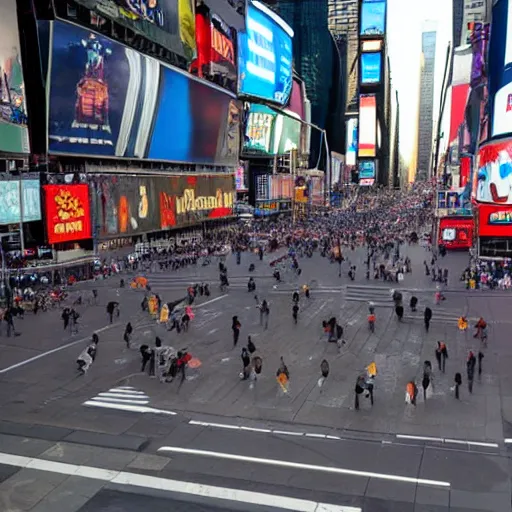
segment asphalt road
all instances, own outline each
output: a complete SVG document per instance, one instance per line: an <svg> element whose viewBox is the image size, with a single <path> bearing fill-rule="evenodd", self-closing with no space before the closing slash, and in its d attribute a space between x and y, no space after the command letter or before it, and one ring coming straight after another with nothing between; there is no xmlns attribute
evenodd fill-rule
<svg viewBox="0 0 512 512"><path fill-rule="evenodd" d="M285 283L276 288L269 274L268 260L261 265L255 256L244 255L240 267L229 261L231 287L225 295L218 290L216 265L149 275L151 287L166 301L177 300L191 282L209 281L213 296L198 299L189 334L168 333L140 310L141 292L117 288L118 278L80 286L84 289L99 288L100 305L82 307L81 332L74 336L63 332L58 310L18 322L21 336L0 341L0 480L0 510L47 512L140 510L144 507L178 510L274 510L351 511L376 512L506 511L510 509L510 475L508 451L512 408L509 373L512 354L507 342L509 320L506 294L499 292L466 292L454 277L467 260L465 254L448 255L443 262L453 278L444 304L433 307L434 285L422 272L422 261L430 255L418 247L407 249L416 266L401 285L407 302L412 293L420 298L419 315L408 312L404 323L396 322L389 297L393 283L366 281L362 267L363 250L345 255L359 268L355 282L347 279L345 266L340 279L337 268L318 256L303 260L300 281L285 273ZM183 385L161 384L139 372L138 344L153 343L156 335L177 348L185 346L203 362L199 370L190 370ZM461 401L455 401L451 387L455 371L463 372L468 349L480 349L470 334L457 331L456 318L485 316L490 326L490 346L485 350L484 371L471 396L463 385ZM414 408L404 402L405 382L421 378L421 361L431 359L437 339L447 341L450 356L446 375L434 372L434 394ZM250 334L264 362L264 371L256 383L240 381L240 347L233 349L229 322L236 313L242 322L241 346ZM379 365L374 408L364 399L361 411L353 411L354 378L373 360ZM93 330L100 333L99 357L86 377L78 377L73 362ZM256 262L257 294L270 300L271 312L269 330L260 326L254 298L246 289L249 262ZM337 315L345 327L346 345L340 350L322 340L321 321ZM291 320L291 291L305 282L312 284L312 300L302 300L297 327ZM284 396L276 390L275 373L281 354L291 371L290 392ZM119 471L136 474L126 480L107 474L101 479L79 477L82 467ZM120 322L109 326L104 309L108 300L121 301ZM368 300L377 304L377 330L370 334L366 322ZM121 337L126 321L135 325L134 347L126 350ZM430 333L425 333L421 316L426 304L435 309ZM326 358L332 371L322 387L318 386L320 360ZM11 459L4 454L35 458L36 462ZM46 460L69 464L71 468L45 464ZM242 494L247 491L261 494L260 498ZM142 476L160 478L157 483Z"/></svg>

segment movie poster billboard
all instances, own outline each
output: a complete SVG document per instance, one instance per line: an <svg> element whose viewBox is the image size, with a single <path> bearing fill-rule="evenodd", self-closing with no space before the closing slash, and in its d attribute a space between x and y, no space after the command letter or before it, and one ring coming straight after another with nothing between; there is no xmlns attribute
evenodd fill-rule
<svg viewBox="0 0 512 512"><path fill-rule="evenodd" d="M131 176L114 174L93 175L95 217L99 230L98 235L101 240L121 236L127 236L194 225L209 219L228 217L232 215L234 202L236 198L234 174L157 176Z"/></svg>
<svg viewBox="0 0 512 512"><path fill-rule="evenodd" d="M28 124L24 82L20 50L16 0L1 0L0 5L0 152L13 153L30 153L29 140L27 122Z"/></svg>
<svg viewBox="0 0 512 512"><path fill-rule="evenodd" d="M154 160L198 164L237 165L239 153L240 104L233 95L211 86L179 70L170 67L112 40L78 26L54 21L51 75L49 95L49 152L57 154Z"/></svg>
<svg viewBox="0 0 512 512"><path fill-rule="evenodd" d="M89 193L89 186L85 184L76 184L74 185L44 185L43 188L45 200L45 212L48 244L52 244L89 239L92 237L92 229Z"/></svg>
<svg viewBox="0 0 512 512"><path fill-rule="evenodd" d="M193 0L77 0L77 2L105 17L112 19L116 22L125 26L178 55L184 58L189 62L195 57L196 44L195 37L195 25L194 4Z"/></svg>

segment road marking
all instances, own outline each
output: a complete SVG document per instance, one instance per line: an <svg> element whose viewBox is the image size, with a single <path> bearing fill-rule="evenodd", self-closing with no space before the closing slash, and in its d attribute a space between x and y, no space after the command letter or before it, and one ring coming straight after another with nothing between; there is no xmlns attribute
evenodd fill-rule
<svg viewBox="0 0 512 512"><path fill-rule="evenodd" d="M306 433L305 435L306 437L317 438L321 438L325 439L327 436L324 434Z"/></svg>
<svg viewBox="0 0 512 512"><path fill-rule="evenodd" d="M146 395L142 394L125 394L106 392L102 392L97 395L98 397L115 398L119 399L136 400L143 400L148 399L150 398Z"/></svg>
<svg viewBox="0 0 512 512"><path fill-rule="evenodd" d="M225 294L220 296L205 302L197 305L198 306L195 306L196 309L213 303L224 298L228 297L228 294Z"/></svg>
<svg viewBox="0 0 512 512"><path fill-rule="evenodd" d="M145 392L136 390L134 388L130 388L118 387L116 388L112 388L108 391L111 393L125 394L132 395L144 395L145 397Z"/></svg>
<svg viewBox="0 0 512 512"><path fill-rule="evenodd" d="M210 423L198 421L191 420L190 419L189 424L193 425L197 425L201 426L219 428L236 430L240 430L240 426L235 425L223 424Z"/></svg>
<svg viewBox="0 0 512 512"><path fill-rule="evenodd" d="M285 431L277 430L272 430L272 433L276 435L283 435L298 436L302 436L305 434L302 432Z"/></svg>
<svg viewBox="0 0 512 512"><path fill-rule="evenodd" d="M242 490L168 479L121 471L114 471L95 467L70 464L26 457L4 453L0 453L0 463L5 465L60 474L104 481L113 484L131 486L203 497L213 500L229 501L266 507L276 510L288 510L300 512L362 512L362 508L322 503L301 499Z"/></svg>
<svg viewBox="0 0 512 512"><path fill-rule="evenodd" d="M89 400L85 402L84 401L83 405L91 407L105 408L109 409L120 410L129 412L144 413L148 413L170 415L175 415L178 413L171 411L163 410L145 406L139 405L126 404L118 403L108 403L100 401Z"/></svg>
<svg viewBox="0 0 512 512"><path fill-rule="evenodd" d="M174 453L188 455L193 455L258 464L321 472L356 476L409 483L417 485L426 485L446 488L450 488L451 484L449 482L402 476L397 475L356 470L327 466L323 466L301 463L272 459L268 459L239 455L210 451L168 446L164 446L158 449L158 453Z"/></svg>
<svg viewBox="0 0 512 512"><path fill-rule="evenodd" d="M499 448L498 443L490 442L484 442L474 441L462 440L447 438L430 437L426 436L405 435L397 434L395 438L401 439L416 440L420 441L437 442L445 444L453 444L471 446L477 446L491 448Z"/></svg>
<svg viewBox="0 0 512 512"><path fill-rule="evenodd" d="M149 400L137 399L139 400L126 399L114 398L110 398L101 396L98 396L91 398L91 400L99 402L112 403L122 403L120 404L127 403L137 405L145 405L149 403Z"/></svg>
<svg viewBox="0 0 512 512"><path fill-rule="evenodd" d="M38 360L52 354L90 340L90 336L85 338L82 338L58 347L43 353L39 354L28 359L15 364L8 367L0 370L0 374L3 374ZM118 323L116 324L111 324L99 329L92 332L96 333L100 333L112 328L121 325Z"/></svg>
<svg viewBox="0 0 512 512"><path fill-rule="evenodd" d="M511 444L512 442L512 438L505 438L504 440L505 444Z"/></svg>
<svg viewBox="0 0 512 512"><path fill-rule="evenodd" d="M267 429L248 427L242 426L240 430L247 431L262 433L269 433L273 432L269 429Z"/></svg>

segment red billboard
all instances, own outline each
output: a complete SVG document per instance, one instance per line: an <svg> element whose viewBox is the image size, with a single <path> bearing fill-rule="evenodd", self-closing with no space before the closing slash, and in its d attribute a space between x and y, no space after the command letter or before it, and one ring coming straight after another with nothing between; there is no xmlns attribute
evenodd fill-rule
<svg viewBox="0 0 512 512"><path fill-rule="evenodd" d="M438 244L443 245L448 249L468 249L472 247L473 236L474 232L474 221L472 217L448 216L440 219Z"/></svg>
<svg viewBox="0 0 512 512"><path fill-rule="evenodd" d="M43 186L45 201L45 211L48 243L53 244L88 239L92 237L89 195L89 187L85 184L78 184L74 185L47 185Z"/></svg>
<svg viewBox="0 0 512 512"><path fill-rule="evenodd" d="M375 157L376 153L376 97L374 94L360 95L359 114L359 138L358 153L359 157Z"/></svg>
<svg viewBox="0 0 512 512"><path fill-rule="evenodd" d="M460 179L459 188L464 188L468 182L471 174L472 161L472 157L468 156L460 157Z"/></svg>
<svg viewBox="0 0 512 512"><path fill-rule="evenodd" d="M303 86L301 82L294 78L293 80L292 91L290 97L288 109L293 112L297 114L301 119L305 119L304 105L303 90Z"/></svg>
<svg viewBox="0 0 512 512"><path fill-rule="evenodd" d="M479 236L484 237L508 238L512 237L512 206L508 205L503 206L479 204L478 207L478 232Z"/></svg>
<svg viewBox="0 0 512 512"><path fill-rule="evenodd" d="M452 88L451 113L450 122L450 130L449 143L452 144L458 137L459 128L464 121L465 110L469 94L469 83L467 84L454 85Z"/></svg>

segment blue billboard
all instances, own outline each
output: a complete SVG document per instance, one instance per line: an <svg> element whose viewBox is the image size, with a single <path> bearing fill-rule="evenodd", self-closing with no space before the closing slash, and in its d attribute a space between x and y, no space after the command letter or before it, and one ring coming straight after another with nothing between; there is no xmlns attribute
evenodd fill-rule
<svg viewBox="0 0 512 512"><path fill-rule="evenodd" d="M240 104L232 94L193 78L189 75L159 62L119 43L83 28L55 20L53 28L52 54L49 87L49 132L48 148L50 153L100 157L147 159L178 163L238 165L239 147Z"/></svg>
<svg viewBox="0 0 512 512"><path fill-rule="evenodd" d="M246 21L246 32L240 32L238 36L238 68L239 72L238 89L240 94L272 101L282 105L287 104L291 93L293 83L292 68L292 45L293 31L282 19L259 2L255 1L248 6Z"/></svg>
<svg viewBox="0 0 512 512"><path fill-rule="evenodd" d="M20 189L20 180L12 180L0 181L0 192L2 199L0 203L0 225L5 225L19 223L21 219L22 209L20 203L20 199L22 199L23 211L23 222L29 222L41 220L40 182L39 179L25 179L21 181L21 191Z"/></svg>
<svg viewBox="0 0 512 512"><path fill-rule="evenodd" d="M385 34L386 20L386 0L363 0L361 12L360 35L367 36L379 36Z"/></svg>
<svg viewBox="0 0 512 512"><path fill-rule="evenodd" d="M359 179L366 179L375 178L375 161L371 160L362 160L364 161L359 161Z"/></svg>
<svg viewBox="0 0 512 512"><path fill-rule="evenodd" d="M375 53L363 53L361 56L361 84L370 84L379 83L381 79L381 65L382 59L380 51Z"/></svg>

